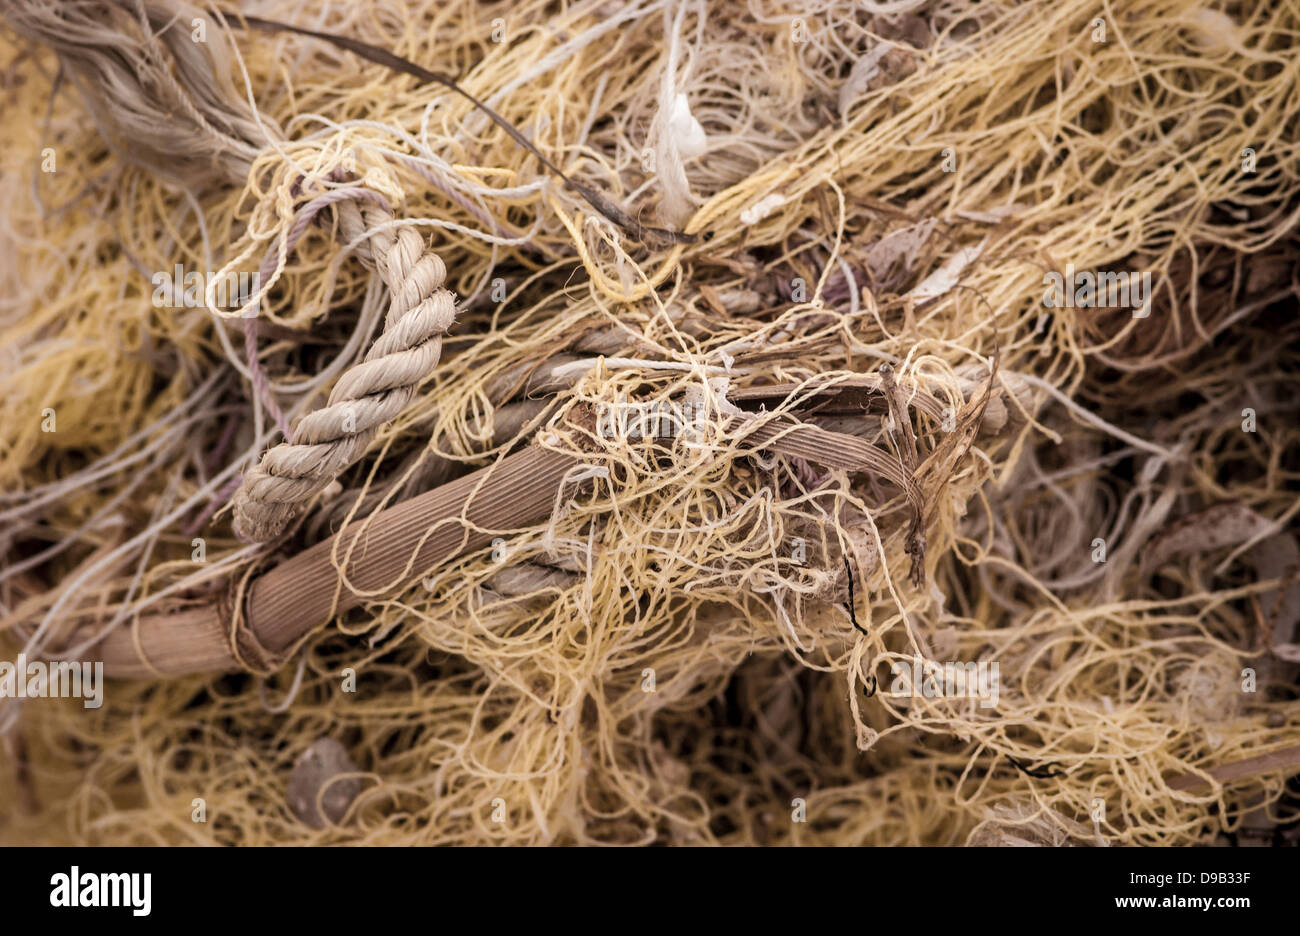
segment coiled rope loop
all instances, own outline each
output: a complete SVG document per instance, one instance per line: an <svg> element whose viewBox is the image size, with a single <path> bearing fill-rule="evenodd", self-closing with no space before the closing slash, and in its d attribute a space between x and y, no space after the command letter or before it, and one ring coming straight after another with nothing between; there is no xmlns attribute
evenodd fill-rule
<svg viewBox="0 0 1300 936"><path fill-rule="evenodd" d="M357 250L360 261L380 275L392 295L383 332L362 360L346 371L334 386L326 406L300 419L291 439L265 452L259 464L248 470L233 500L234 530L241 538L259 543L281 534L303 504L328 486L340 473L362 456L380 426L396 417L409 404L419 383L435 369L440 357L443 336L455 319L455 296L444 287L446 267L412 227L393 227L394 215L384 204L349 201L338 204L340 231L346 243L368 235Z"/></svg>

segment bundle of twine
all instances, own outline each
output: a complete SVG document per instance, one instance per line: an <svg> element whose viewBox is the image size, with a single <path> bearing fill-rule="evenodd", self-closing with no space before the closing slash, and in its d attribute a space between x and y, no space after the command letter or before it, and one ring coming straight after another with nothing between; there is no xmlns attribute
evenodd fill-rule
<svg viewBox="0 0 1300 936"><path fill-rule="evenodd" d="M0 237L0 343L13 351L0 383L10 420L0 429L0 638L30 659L104 660L113 676L98 710L69 698L0 701L0 837L7 841L141 843L1187 844L1290 836L1297 816L1297 585L1294 264L1300 208L1292 6L1143 0L1102 16L1086 2L723 3L521 4L506 13L467 2L258 4L259 21L170 0L22 1L5 7L4 86L16 140L0 157L10 207ZM1149 272L1146 308L1043 303L1047 272ZM150 301L157 270L209 273L196 304ZM997 698L941 676L947 661L999 669ZM212 283L255 266L256 290L222 307ZM939 673L935 693L910 684L912 672ZM420 76L453 73L458 91ZM32 175L47 150L57 169Z"/></svg>

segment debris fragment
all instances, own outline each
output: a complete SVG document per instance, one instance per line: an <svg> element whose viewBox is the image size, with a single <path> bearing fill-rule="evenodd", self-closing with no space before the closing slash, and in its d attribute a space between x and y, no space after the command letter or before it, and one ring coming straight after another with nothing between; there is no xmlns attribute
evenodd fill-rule
<svg viewBox="0 0 1300 936"><path fill-rule="evenodd" d="M362 777L346 775L359 773L359 769L341 743L329 736L317 740L300 755L293 767L287 789L286 798L292 812L305 824L316 829L339 824L362 789Z"/></svg>

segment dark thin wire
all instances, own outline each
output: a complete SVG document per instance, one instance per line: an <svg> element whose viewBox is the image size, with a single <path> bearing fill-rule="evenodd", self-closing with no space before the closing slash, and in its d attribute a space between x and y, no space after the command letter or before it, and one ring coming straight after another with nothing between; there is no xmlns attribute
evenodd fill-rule
<svg viewBox="0 0 1300 936"><path fill-rule="evenodd" d="M845 604L849 614L852 625L863 634L868 636L868 631L858 623L854 607L855 603L854 591L854 574L848 556L844 555L844 561L848 577L849 600Z"/></svg>
<svg viewBox="0 0 1300 936"><path fill-rule="evenodd" d="M1064 775L1063 771L1050 769L1059 766L1054 762L1050 762L1041 768L1029 768L1022 764L1014 758L1009 755L1004 755L1016 768L1029 777L1040 779L1049 779L1059 777Z"/></svg>
<svg viewBox="0 0 1300 936"><path fill-rule="evenodd" d="M598 212L642 244L662 245L696 242L696 236L666 229L642 225L594 188L570 178L547 158L515 127L473 95L463 89L450 76L431 71L381 48L349 37L307 29L242 13L229 12L224 15L232 22L268 32L288 32L320 39L388 68L416 77L423 82L439 84L464 97L500 127L520 146L538 158L544 167L564 181L567 188L577 192Z"/></svg>

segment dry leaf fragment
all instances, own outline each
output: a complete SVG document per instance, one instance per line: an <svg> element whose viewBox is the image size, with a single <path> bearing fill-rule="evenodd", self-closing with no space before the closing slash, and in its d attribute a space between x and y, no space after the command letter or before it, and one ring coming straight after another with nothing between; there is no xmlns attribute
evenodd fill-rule
<svg viewBox="0 0 1300 936"><path fill-rule="evenodd" d="M895 265L901 262L901 275L905 275L911 271L917 254L929 239L937 222L934 218L930 218L892 233L868 247L865 256L865 263L873 278L878 281L884 281Z"/></svg>
<svg viewBox="0 0 1300 936"><path fill-rule="evenodd" d="M1174 557L1211 551L1226 546L1239 544L1271 528L1272 522L1243 505L1234 503L1219 505L1182 518L1157 535L1149 545L1143 564L1146 569L1155 569Z"/></svg>
<svg viewBox="0 0 1300 936"><path fill-rule="evenodd" d="M985 242L981 242L978 246L961 248L938 269L927 277L908 294L908 298L918 302L942 296L956 286L964 270L981 255Z"/></svg>

